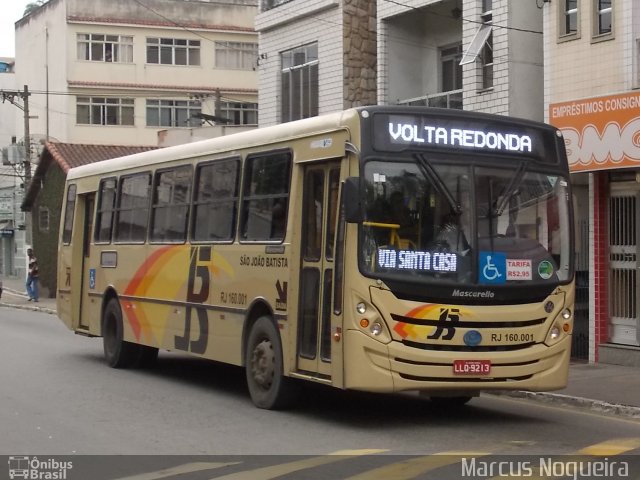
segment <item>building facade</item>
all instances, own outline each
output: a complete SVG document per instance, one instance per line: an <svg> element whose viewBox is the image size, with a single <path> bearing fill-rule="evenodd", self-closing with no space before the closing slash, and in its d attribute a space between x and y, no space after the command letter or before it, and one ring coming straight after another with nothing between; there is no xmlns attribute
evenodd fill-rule
<svg viewBox="0 0 640 480"><path fill-rule="evenodd" d="M261 127L341 110L351 107L376 103L376 31L375 26L376 2L367 0L263 0L256 21L256 29L259 33L259 115Z"/></svg>
<svg viewBox="0 0 640 480"><path fill-rule="evenodd" d="M564 0L544 4L545 38L545 100L547 120L562 129L565 136L572 171L579 237L576 247L578 262L578 287L587 291L584 308L589 312L585 328L588 341L588 359L593 362L617 363L640 366L640 286L638 282L640 228L640 152L638 139L640 135L640 5L632 0Z"/></svg>
<svg viewBox="0 0 640 480"><path fill-rule="evenodd" d="M257 6L254 0L148 0L143 3L123 0L49 0L15 24L16 52L9 88L22 91L25 85L29 93L29 119L32 171L47 140L94 145L158 145L171 130L191 130L204 124L214 123L228 130L257 126L257 56L258 46L254 23ZM19 267L24 264L25 243L38 236L41 225L47 225L47 212L39 210L39 202L28 202L32 207L26 233L17 229L13 245L0 249L11 253L10 261ZM12 105L3 105L2 125L9 121L19 144L24 141L24 114ZM16 183L12 194L19 209L24 192L24 180ZM24 268L2 269L4 275L24 276ZM5 134L1 147L7 147L10 141ZM182 135L186 142L200 135Z"/></svg>
<svg viewBox="0 0 640 480"><path fill-rule="evenodd" d="M409 0L400 2L381 0L378 4L378 102L388 104L423 105L479 111L539 120L543 119L542 9L534 2L515 2L507 0Z"/></svg>
<svg viewBox="0 0 640 480"><path fill-rule="evenodd" d="M30 86L32 111L31 133L67 142L101 144L156 145L158 130L192 127L203 123L201 114L229 118L231 123L257 124L257 35L254 30L255 2L242 0L204 1L174 0L150 0L144 3L121 0L50 0L16 23L16 84Z"/></svg>

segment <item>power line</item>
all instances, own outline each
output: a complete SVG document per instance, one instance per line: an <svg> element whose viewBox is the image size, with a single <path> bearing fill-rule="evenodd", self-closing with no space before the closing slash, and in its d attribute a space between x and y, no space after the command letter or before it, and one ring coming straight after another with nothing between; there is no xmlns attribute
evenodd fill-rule
<svg viewBox="0 0 640 480"><path fill-rule="evenodd" d="M424 12L431 15L438 16L446 18L455 18L454 16L436 12L434 11L405 4L396 0L385 0L383 1L414 10ZM544 32L536 30L526 29L522 28L503 25L495 23L490 24L495 28L504 29L522 32L524 33L543 34ZM475 20L463 17L459 18L464 22L482 25L488 23L480 20Z"/></svg>

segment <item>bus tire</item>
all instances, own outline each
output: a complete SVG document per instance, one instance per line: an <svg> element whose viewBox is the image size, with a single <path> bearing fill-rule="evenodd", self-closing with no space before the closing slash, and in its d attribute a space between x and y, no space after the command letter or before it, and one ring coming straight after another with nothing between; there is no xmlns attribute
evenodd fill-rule
<svg viewBox="0 0 640 480"><path fill-rule="evenodd" d="M108 365L113 368L126 368L130 367L138 360L140 353L140 349L139 345L124 341L123 334L124 330L120 305L117 299L111 299L108 303L104 312L102 328L104 355Z"/></svg>
<svg viewBox="0 0 640 480"><path fill-rule="evenodd" d="M295 399L297 391L297 386L292 379L285 377L283 373L283 360L282 347L278 330L272 318L268 316L261 316L252 326L248 337L245 352L245 364L247 384L252 401L258 408L269 409L281 409L291 405Z"/></svg>

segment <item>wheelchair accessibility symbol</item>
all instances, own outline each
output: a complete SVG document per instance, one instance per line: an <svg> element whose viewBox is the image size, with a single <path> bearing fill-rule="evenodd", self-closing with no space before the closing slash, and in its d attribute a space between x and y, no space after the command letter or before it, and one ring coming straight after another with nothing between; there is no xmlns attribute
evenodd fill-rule
<svg viewBox="0 0 640 480"><path fill-rule="evenodd" d="M479 258L480 264L480 282L488 284L501 284L506 282L506 256L504 253L488 252L480 252Z"/></svg>

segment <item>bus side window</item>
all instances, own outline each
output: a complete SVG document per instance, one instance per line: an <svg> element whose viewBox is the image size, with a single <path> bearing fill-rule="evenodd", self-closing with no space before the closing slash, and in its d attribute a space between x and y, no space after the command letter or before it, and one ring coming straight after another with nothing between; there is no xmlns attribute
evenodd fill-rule
<svg viewBox="0 0 640 480"><path fill-rule="evenodd" d="M145 242L147 235L148 219L150 204L150 186L151 175L146 172L120 178L120 187L118 191L118 203L115 236L115 240L121 242Z"/></svg>
<svg viewBox="0 0 640 480"><path fill-rule="evenodd" d="M243 191L242 216L240 236L242 240L255 241L282 241L285 236L290 186L291 156L289 152L272 153L249 156L245 163L245 169Z"/></svg>
<svg viewBox="0 0 640 480"><path fill-rule="evenodd" d="M73 226L73 221L75 208L76 198L76 191L77 187L74 183L68 187L67 194L67 200L65 208L64 221L63 238L62 236L63 244L67 245L71 243L72 232Z"/></svg>
<svg viewBox="0 0 640 480"><path fill-rule="evenodd" d="M94 238L96 243L109 243L112 237L113 223L115 212L115 208L117 179L115 177L105 179L100 182L97 210L97 216L94 229L95 229Z"/></svg>
<svg viewBox="0 0 640 480"><path fill-rule="evenodd" d="M182 242L186 240L188 215L191 196L192 170L190 165L175 168L157 171L155 177L151 217L150 240L154 242Z"/></svg>
<svg viewBox="0 0 640 480"><path fill-rule="evenodd" d="M239 158L232 158L199 165L196 174L195 192L193 208L192 231L191 237L195 241L231 241L234 237L234 229L237 217L240 162Z"/></svg>

